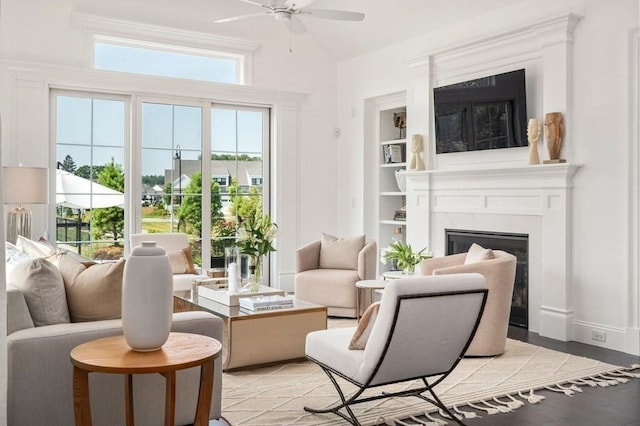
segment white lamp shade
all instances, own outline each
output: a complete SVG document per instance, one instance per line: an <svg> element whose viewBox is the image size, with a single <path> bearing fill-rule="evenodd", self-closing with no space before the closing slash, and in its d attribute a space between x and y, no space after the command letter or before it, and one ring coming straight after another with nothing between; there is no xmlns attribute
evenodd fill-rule
<svg viewBox="0 0 640 426"><path fill-rule="evenodd" d="M48 200L49 185L48 184L48 169L35 167L4 167L3 172L4 204L46 204Z"/></svg>

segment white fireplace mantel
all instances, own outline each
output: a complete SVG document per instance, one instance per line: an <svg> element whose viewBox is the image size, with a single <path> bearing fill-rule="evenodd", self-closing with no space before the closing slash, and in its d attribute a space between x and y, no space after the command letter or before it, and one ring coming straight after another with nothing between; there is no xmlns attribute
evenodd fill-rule
<svg viewBox="0 0 640 426"><path fill-rule="evenodd" d="M445 229L464 229L468 230L527 234L529 238L529 329L544 336L566 341L572 338L571 231L571 200L572 178L582 165L563 163L530 166L455 170L433 170L407 173L407 240L418 247L429 246L436 256L445 254Z"/></svg>

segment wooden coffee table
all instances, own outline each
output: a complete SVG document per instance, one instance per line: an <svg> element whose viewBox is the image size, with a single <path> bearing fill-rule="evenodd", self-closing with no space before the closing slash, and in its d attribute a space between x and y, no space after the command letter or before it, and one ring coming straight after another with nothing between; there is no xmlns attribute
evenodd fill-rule
<svg viewBox="0 0 640 426"><path fill-rule="evenodd" d="M165 425L175 425L175 415L176 371L201 365L199 392L194 426L208 426L213 386L214 360L221 354L221 343L207 336L184 333L170 333L168 340L159 350L148 352L135 352L127 344L123 335L108 337L84 343L74 348L70 354L73 365L73 384L75 420L76 426L88 426L92 424L90 405L89 382L89 372L125 374L125 398L126 426L134 426L133 395L133 374L159 373L163 375L166 381L165 400Z"/></svg>
<svg viewBox="0 0 640 426"><path fill-rule="evenodd" d="M210 312L224 320L223 366L225 371L252 366L282 362L305 357L305 347L306 335L310 332L327 328L327 307L295 299L293 308L256 312L245 311L236 306L228 306L206 298L201 295L192 300L191 291L176 291L174 295L174 312L201 310Z"/></svg>

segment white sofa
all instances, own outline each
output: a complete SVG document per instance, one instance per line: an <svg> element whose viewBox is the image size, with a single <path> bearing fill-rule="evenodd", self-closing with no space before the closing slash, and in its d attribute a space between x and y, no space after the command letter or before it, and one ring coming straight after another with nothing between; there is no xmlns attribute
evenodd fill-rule
<svg viewBox="0 0 640 426"><path fill-rule="evenodd" d="M79 344L95 339L123 333L121 320L108 320L48 325L35 327L21 291L11 286L7 291L7 305L8 395L7 408L9 425L74 425L72 379L72 365L70 361L70 351ZM97 426L109 426L124 424L124 375L90 373L90 389L93 424ZM159 374L134 375L134 410L136 417L136 425L154 425L163 424L165 379ZM181 425L191 424L195 413L199 382L199 367L177 372L176 403L176 424ZM210 336L222 342L223 324L221 319L205 312L174 313L172 331L194 333ZM215 362L214 385L210 419L219 419L221 414L222 361L221 356Z"/></svg>

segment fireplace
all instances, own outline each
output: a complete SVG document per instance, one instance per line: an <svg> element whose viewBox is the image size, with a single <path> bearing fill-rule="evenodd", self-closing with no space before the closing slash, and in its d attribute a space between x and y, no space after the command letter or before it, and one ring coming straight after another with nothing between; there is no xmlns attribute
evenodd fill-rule
<svg viewBox="0 0 640 426"><path fill-rule="evenodd" d="M509 325L528 329L528 235L522 234L491 232L467 230L445 229L445 238L446 244L445 251L447 255L467 252L473 242L485 248L490 248L494 250L502 250L516 256L517 260L516 267L516 272Z"/></svg>

